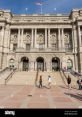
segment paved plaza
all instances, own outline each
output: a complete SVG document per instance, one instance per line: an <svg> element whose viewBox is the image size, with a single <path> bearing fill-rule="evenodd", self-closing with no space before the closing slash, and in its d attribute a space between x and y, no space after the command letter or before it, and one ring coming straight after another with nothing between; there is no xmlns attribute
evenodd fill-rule
<svg viewBox="0 0 82 117"><path fill-rule="evenodd" d="M0 108L55 108L53 109L58 108L82 108L82 90L74 89L69 90L63 85L61 86L53 85L50 90L48 87L46 87L38 88L38 87L31 85L23 86L25 85L18 85L20 86L14 85L0 85Z"/></svg>

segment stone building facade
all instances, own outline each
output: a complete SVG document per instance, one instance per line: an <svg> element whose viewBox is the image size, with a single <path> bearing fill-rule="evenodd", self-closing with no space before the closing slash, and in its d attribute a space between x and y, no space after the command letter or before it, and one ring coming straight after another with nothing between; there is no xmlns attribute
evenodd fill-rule
<svg viewBox="0 0 82 117"><path fill-rule="evenodd" d="M42 15L38 14L28 15L22 14L20 15L12 14L10 10L0 10L0 69L4 69L6 67L15 67L19 70L35 70L40 69L45 71L55 70L59 70L62 68L67 69L71 69L75 70L79 72L82 72L82 9L73 9L70 14L46 14Z"/></svg>

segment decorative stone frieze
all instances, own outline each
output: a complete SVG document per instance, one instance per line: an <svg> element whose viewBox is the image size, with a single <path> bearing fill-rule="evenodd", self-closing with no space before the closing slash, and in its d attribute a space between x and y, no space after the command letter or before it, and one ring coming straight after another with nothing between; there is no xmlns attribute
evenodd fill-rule
<svg viewBox="0 0 82 117"><path fill-rule="evenodd" d="M31 43L31 35L28 33L27 32L24 36L23 42L29 44Z"/></svg>
<svg viewBox="0 0 82 117"><path fill-rule="evenodd" d="M11 43L17 43L18 35L16 34L12 34L11 37Z"/></svg>
<svg viewBox="0 0 82 117"><path fill-rule="evenodd" d="M38 34L37 37L37 44L44 44L44 40L45 40L44 34L40 33L42 34Z"/></svg>

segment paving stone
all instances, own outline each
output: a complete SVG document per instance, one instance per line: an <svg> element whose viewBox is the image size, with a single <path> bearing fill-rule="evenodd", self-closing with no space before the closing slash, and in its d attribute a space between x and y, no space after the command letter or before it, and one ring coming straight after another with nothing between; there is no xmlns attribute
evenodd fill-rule
<svg viewBox="0 0 82 117"><path fill-rule="evenodd" d="M50 89L44 88L40 89L31 85L23 86L22 85L20 86L14 85L16 86L8 85L6 86L0 85L0 109L1 107L4 108L23 108L21 107L28 108L78 108L82 107L82 100L79 99L81 98L78 98L68 95L68 89L62 88L63 87L65 87L63 86L61 87L57 86L52 86L52 88ZM71 91L70 89L70 94L73 95L79 96L82 97L82 92L80 90L72 89ZM33 96L28 96L31 95Z"/></svg>

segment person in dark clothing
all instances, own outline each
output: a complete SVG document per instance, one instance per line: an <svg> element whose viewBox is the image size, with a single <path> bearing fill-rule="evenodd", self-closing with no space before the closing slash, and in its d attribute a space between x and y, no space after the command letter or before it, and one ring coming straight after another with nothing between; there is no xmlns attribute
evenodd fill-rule
<svg viewBox="0 0 82 117"><path fill-rule="evenodd" d="M67 82L68 86L68 90L69 89L71 88L70 83L71 85L71 79L69 75L68 74Z"/></svg>
<svg viewBox="0 0 82 117"><path fill-rule="evenodd" d="M77 81L78 87L79 85L79 90L81 90L82 88L82 79L79 78Z"/></svg>
<svg viewBox="0 0 82 117"><path fill-rule="evenodd" d="M39 88L42 87L42 75L40 75L39 84Z"/></svg>
<svg viewBox="0 0 82 117"><path fill-rule="evenodd" d="M79 78L77 81L78 87L79 85L79 91L81 88L81 82Z"/></svg>

